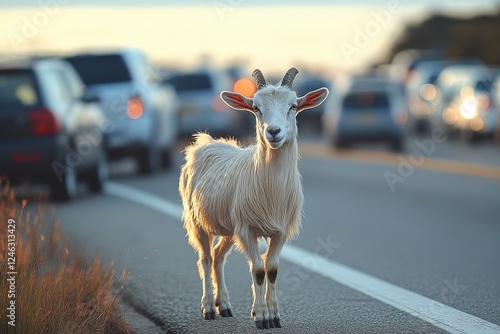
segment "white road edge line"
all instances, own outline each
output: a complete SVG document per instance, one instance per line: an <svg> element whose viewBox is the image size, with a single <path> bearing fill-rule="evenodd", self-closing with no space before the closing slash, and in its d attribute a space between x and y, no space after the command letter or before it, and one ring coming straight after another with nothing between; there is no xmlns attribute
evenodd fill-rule
<svg viewBox="0 0 500 334"><path fill-rule="evenodd" d="M494 324L477 317L455 309L406 289L384 281L368 274L333 261L317 254L292 245L285 245L281 255L283 259L364 294L412 315L447 331L451 333L469 333L473 334L500 333L500 326ZM105 193L140 204L158 211L174 219L182 219L182 207L159 197L140 190L113 182L106 182L104 189Z"/></svg>

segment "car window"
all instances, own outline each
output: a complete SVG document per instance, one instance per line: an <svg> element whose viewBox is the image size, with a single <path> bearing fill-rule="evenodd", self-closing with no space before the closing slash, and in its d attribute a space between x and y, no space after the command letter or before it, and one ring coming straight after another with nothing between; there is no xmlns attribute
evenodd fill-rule
<svg viewBox="0 0 500 334"><path fill-rule="evenodd" d="M43 78L44 90L49 97L56 102L65 102L73 99L72 93L64 76L60 70L51 69L42 73Z"/></svg>
<svg viewBox="0 0 500 334"><path fill-rule="evenodd" d="M343 103L343 108L354 109L377 108L385 108L389 106L389 102L387 94L376 92L364 92L360 93L350 94L344 98Z"/></svg>
<svg viewBox="0 0 500 334"><path fill-rule="evenodd" d="M83 88L77 83L79 82L75 82L77 78L76 78L72 75L66 71L57 69L56 72L62 82L66 88L69 95L68 99L69 98L74 99L78 99L82 96L83 92Z"/></svg>
<svg viewBox="0 0 500 334"><path fill-rule="evenodd" d="M85 84L89 85L110 83L131 82L131 76L126 64L122 57L118 55L101 55L97 56L93 55L87 56L78 56L66 58L71 63L78 73Z"/></svg>
<svg viewBox="0 0 500 334"><path fill-rule="evenodd" d="M32 107L39 103L39 97L36 88L34 77L31 71L20 71L16 70L10 71L0 71L0 106ZM0 111L6 109L0 107Z"/></svg>
<svg viewBox="0 0 500 334"><path fill-rule="evenodd" d="M478 81L477 81L475 86L475 90L490 93L493 87L493 80L480 80Z"/></svg>
<svg viewBox="0 0 500 334"><path fill-rule="evenodd" d="M174 87L177 92L189 91L202 90L207 90L212 89L212 83L208 74L187 74L185 75L177 75L169 78L164 81L166 84L170 84Z"/></svg>

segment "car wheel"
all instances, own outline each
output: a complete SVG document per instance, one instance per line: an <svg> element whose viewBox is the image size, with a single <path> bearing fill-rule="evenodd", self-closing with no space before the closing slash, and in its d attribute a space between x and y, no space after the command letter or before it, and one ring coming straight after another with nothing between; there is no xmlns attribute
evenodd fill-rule
<svg viewBox="0 0 500 334"><path fill-rule="evenodd" d="M161 153L161 166L162 168L167 169L171 167L173 158L172 155L172 149L170 148L165 148Z"/></svg>
<svg viewBox="0 0 500 334"><path fill-rule="evenodd" d="M52 181L51 186L52 196L54 200L59 201L68 201L75 197L77 193L78 189L78 179L76 169L68 167L63 174L60 179L56 178Z"/></svg>
<svg viewBox="0 0 500 334"><path fill-rule="evenodd" d="M89 187L90 192L95 193L101 192L103 188L105 182L108 178L109 174L109 170L107 157L104 148L99 148L96 166L93 168L86 178L85 182L86 181Z"/></svg>
<svg viewBox="0 0 500 334"><path fill-rule="evenodd" d="M145 175L152 174L159 170L161 166L161 151L156 147L147 147L140 151L137 158L139 166L139 173Z"/></svg>
<svg viewBox="0 0 500 334"><path fill-rule="evenodd" d="M340 149L344 149L349 147L348 142L343 139L339 138L335 138L337 139L334 139L333 144L334 147Z"/></svg>
<svg viewBox="0 0 500 334"><path fill-rule="evenodd" d="M391 141L390 144L393 151L394 152L398 153L402 152L404 148L403 141L402 139L395 139Z"/></svg>

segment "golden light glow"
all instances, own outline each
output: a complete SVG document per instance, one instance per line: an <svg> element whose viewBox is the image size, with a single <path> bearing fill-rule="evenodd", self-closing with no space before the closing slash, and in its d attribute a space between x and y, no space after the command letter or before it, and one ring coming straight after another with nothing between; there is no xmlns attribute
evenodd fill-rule
<svg viewBox="0 0 500 334"><path fill-rule="evenodd" d="M477 95L478 108L481 110L485 110L489 108L490 104L490 100L489 96L483 93Z"/></svg>
<svg viewBox="0 0 500 334"><path fill-rule="evenodd" d="M482 130L484 126L484 121L480 118L476 118L472 120L470 124L470 128L474 131L477 132Z"/></svg>
<svg viewBox="0 0 500 334"><path fill-rule="evenodd" d="M453 108L448 108L444 111L443 116L443 120L444 120L446 124L453 125L457 123L458 119L457 111Z"/></svg>
<svg viewBox="0 0 500 334"><path fill-rule="evenodd" d="M253 97L256 91L256 87L253 81L247 78L242 78L238 80L237 80L234 85L234 91L243 95L247 97Z"/></svg>
<svg viewBox="0 0 500 334"><path fill-rule="evenodd" d="M144 111L143 104L142 100L138 98L132 98L128 101L127 106L127 115L132 119L137 119L141 117Z"/></svg>
<svg viewBox="0 0 500 334"><path fill-rule="evenodd" d="M437 90L435 86L431 84L426 84L422 86L420 90L420 94L422 97L424 99L428 101L432 101L436 98L437 94Z"/></svg>
<svg viewBox="0 0 500 334"><path fill-rule="evenodd" d="M474 95L474 89L472 87L468 86L465 86L461 88L460 93L460 97L465 100L466 99L467 99Z"/></svg>

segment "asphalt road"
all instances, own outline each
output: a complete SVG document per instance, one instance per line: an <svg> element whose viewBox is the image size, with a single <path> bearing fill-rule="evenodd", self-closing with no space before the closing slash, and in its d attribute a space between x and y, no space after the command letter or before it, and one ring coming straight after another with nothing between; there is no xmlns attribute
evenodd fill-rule
<svg viewBox="0 0 500 334"><path fill-rule="evenodd" d="M397 155L384 163L361 151L319 157L313 149L318 143L313 141L302 153L301 170L306 201L302 234L292 245L309 252L319 251L329 261L342 264L395 286L400 287L496 325L500 324L500 177L495 176L500 166L499 150L492 146L482 146L468 154L462 154L463 147L452 143L439 143L431 154L423 156L429 163L436 157L494 166L493 172L485 177L473 172L475 165L466 165L465 170L449 162L450 172L415 166L415 170L402 176ZM203 321L200 311L201 286L196 267L197 256L188 244L180 220L141 202L150 200L143 193L154 196L152 201L166 201L178 207L181 203L177 191L178 172L181 161L180 154L173 170L150 177L139 177L132 174L133 167L125 163L114 166L112 180L107 193L98 196L82 195L71 203L55 205L64 231L84 249L114 262L117 272L126 265L131 274L125 285L128 303L156 325L143 327L141 332L206 333L237 333L258 332L250 318L251 297L250 278L245 258L235 250L230 254L226 268L226 280L233 307L233 318L218 318L214 321ZM267 331L279 333L442 333L447 331L424 320L422 316L408 313L403 306L391 306L385 302L319 274L310 268L282 259L278 279L278 286L283 328ZM405 181L395 183L392 190L386 179L387 173L401 176ZM407 154L419 147L412 139ZM485 328L483 332L496 332L500 327ZM116 193L116 185L129 187Z"/></svg>

